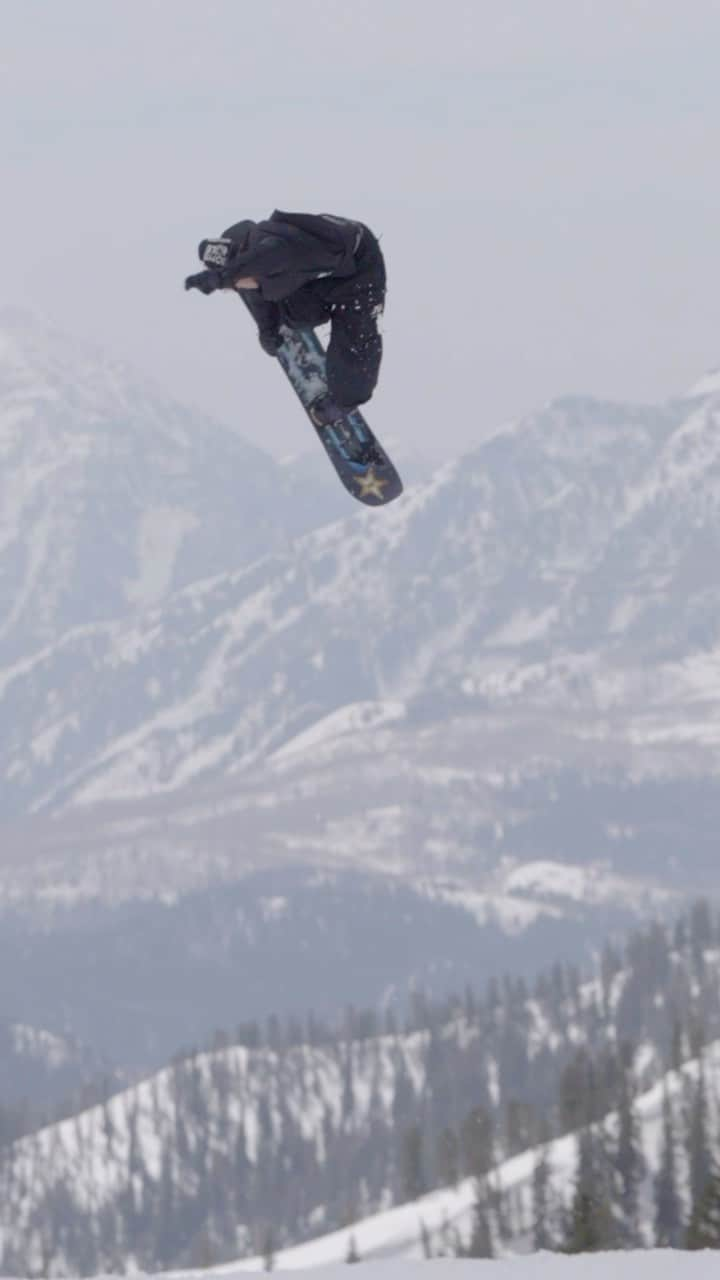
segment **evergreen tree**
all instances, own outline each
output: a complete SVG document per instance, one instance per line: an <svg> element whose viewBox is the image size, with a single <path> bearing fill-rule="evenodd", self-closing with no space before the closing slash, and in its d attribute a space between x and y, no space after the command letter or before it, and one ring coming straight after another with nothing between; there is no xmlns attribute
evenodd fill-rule
<svg viewBox="0 0 720 1280"><path fill-rule="evenodd" d="M644 1164L640 1148L637 1117L634 1102L632 1081L629 1069L622 1072L621 1090L618 1108L618 1137L615 1163L620 1183L621 1238L625 1247L631 1247L640 1243L638 1206L639 1188L644 1169Z"/></svg>
<svg viewBox="0 0 720 1280"><path fill-rule="evenodd" d="M477 1002L475 994L469 984L466 984L464 996L463 1007L464 1015L469 1022L473 1022L477 1016Z"/></svg>
<svg viewBox="0 0 720 1280"><path fill-rule="evenodd" d="M511 1097L507 1102L505 1108L506 1152L510 1156L534 1146L537 1139L537 1120L535 1109L531 1103Z"/></svg>
<svg viewBox="0 0 720 1280"><path fill-rule="evenodd" d="M709 1176L705 1187L697 1203L694 1207L686 1235L685 1247L690 1250L711 1249L720 1250L720 1170L713 1170Z"/></svg>
<svg viewBox="0 0 720 1280"><path fill-rule="evenodd" d="M543 1146L539 1150L533 1169L532 1189L533 1245L535 1251L548 1250L552 1248L552 1243L549 1225L549 1197L550 1171L547 1151L547 1147Z"/></svg>
<svg viewBox="0 0 720 1280"><path fill-rule="evenodd" d="M610 1203L599 1144L593 1132L589 1128L579 1136L578 1169L568 1232L564 1247L565 1253L580 1253L606 1250L615 1247L615 1232Z"/></svg>
<svg viewBox="0 0 720 1280"><path fill-rule="evenodd" d="M482 1106L475 1106L467 1115L462 1125L461 1144L464 1169L466 1174L480 1179L488 1173L494 1163L494 1129L492 1115Z"/></svg>
<svg viewBox="0 0 720 1280"><path fill-rule="evenodd" d="M448 1127L442 1130L437 1140L435 1166L437 1184L441 1186L456 1186L460 1178L460 1154L458 1138L454 1130Z"/></svg>
<svg viewBox="0 0 720 1280"><path fill-rule="evenodd" d="M683 916L676 921L674 932L674 946L676 951L684 952L687 946L688 933L687 918Z"/></svg>
<svg viewBox="0 0 720 1280"><path fill-rule="evenodd" d="M622 967L621 955L611 943L607 943L602 951L600 976L603 998L603 1009L605 1016L609 1016L613 980Z"/></svg>
<svg viewBox="0 0 720 1280"><path fill-rule="evenodd" d="M690 1194L691 1216L697 1212L709 1180L711 1169L711 1162L708 1144L708 1108L704 1066L701 1059L691 1108L688 1138L688 1151L690 1182Z"/></svg>
<svg viewBox="0 0 720 1280"><path fill-rule="evenodd" d="M575 1193L571 1210L570 1227L563 1251L570 1254L604 1251L613 1246L612 1217L609 1203L588 1190L578 1187Z"/></svg>
<svg viewBox="0 0 720 1280"><path fill-rule="evenodd" d="M595 1066L585 1048L578 1050L562 1072L560 1083L560 1093L559 1102L561 1127L563 1132L571 1132L586 1126L595 1119L598 1108L598 1090Z"/></svg>
<svg viewBox="0 0 720 1280"><path fill-rule="evenodd" d="M396 1037L398 1033L397 1018L394 1010L390 1005L385 1009L384 1016L384 1031L387 1036Z"/></svg>
<svg viewBox="0 0 720 1280"><path fill-rule="evenodd" d="M274 1234L272 1226L268 1225L264 1233L262 1250L263 1262L263 1267L265 1271L269 1272L274 1269L275 1259L275 1249Z"/></svg>
<svg viewBox="0 0 720 1280"><path fill-rule="evenodd" d="M701 1058L705 1046L708 1040L707 1029L700 1013L696 1010L690 1021L689 1033L690 1049L691 1057L696 1058Z"/></svg>
<svg viewBox="0 0 720 1280"><path fill-rule="evenodd" d="M348 1240L348 1246L346 1256L346 1262L350 1264L356 1263L360 1261L359 1253L358 1253L354 1234L351 1233Z"/></svg>
<svg viewBox="0 0 720 1280"><path fill-rule="evenodd" d="M698 900L693 905L690 915L690 937L693 957L696 968L701 969L704 963L704 950L712 946L713 938L713 924L711 911L706 900Z"/></svg>
<svg viewBox="0 0 720 1280"><path fill-rule="evenodd" d="M404 1133L402 1144L401 1170L403 1199L409 1202L418 1198L427 1190L424 1171L423 1152L423 1137L419 1126L413 1126Z"/></svg>
<svg viewBox="0 0 720 1280"><path fill-rule="evenodd" d="M205 1223L200 1229L191 1243L189 1253L191 1264L194 1268L203 1269L211 1267L217 1260L215 1253L209 1224Z"/></svg>
<svg viewBox="0 0 720 1280"><path fill-rule="evenodd" d="M488 1202L484 1193L482 1184L478 1180L475 1201L473 1208L473 1222L472 1233L467 1246L463 1252L464 1256L472 1258L492 1258L494 1254Z"/></svg>
<svg viewBox="0 0 720 1280"><path fill-rule="evenodd" d="M500 1005L500 995L499 986L497 978L493 976L489 981L488 986L486 999L488 1007L493 1013Z"/></svg>
<svg viewBox="0 0 720 1280"><path fill-rule="evenodd" d="M679 1071L686 1057L683 1026L679 1017L676 1014L673 1019L671 1038L670 1066L673 1071Z"/></svg>
<svg viewBox="0 0 720 1280"><path fill-rule="evenodd" d="M677 1247L681 1239L682 1225L682 1210L678 1192L677 1175L676 1138L672 1105L666 1080L663 1092L662 1117L662 1140L660 1166L654 1182L655 1214L655 1240L659 1247Z"/></svg>
<svg viewBox="0 0 720 1280"><path fill-rule="evenodd" d="M446 1212L444 1211L439 1233L439 1242L436 1247L436 1256L443 1257L455 1257L462 1256L463 1251L456 1226L451 1226Z"/></svg>
<svg viewBox="0 0 720 1280"><path fill-rule="evenodd" d="M342 1113L344 1124L350 1125L354 1111L355 1101L354 1068L353 1045L349 1041L345 1047L343 1071Z"/></svg>

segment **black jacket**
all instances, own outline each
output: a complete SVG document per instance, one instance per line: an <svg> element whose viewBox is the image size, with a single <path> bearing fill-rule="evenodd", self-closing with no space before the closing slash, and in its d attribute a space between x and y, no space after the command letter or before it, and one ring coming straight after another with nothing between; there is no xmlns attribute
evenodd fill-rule
<svg viewBox="0 0 720 1280"><path fill-rule="evenodd" d="M246 275L258 279L260 297L267 301L278 301L286 298L306 284L325 275L335 278L349 277L356 272L355 254L363 231L363 224L326 214L318 215L286 212L275 209L269 219L256 223L248 220L235 224L223 232L223 237L238 242L238 248L231 258L232 279Z"/></svg>

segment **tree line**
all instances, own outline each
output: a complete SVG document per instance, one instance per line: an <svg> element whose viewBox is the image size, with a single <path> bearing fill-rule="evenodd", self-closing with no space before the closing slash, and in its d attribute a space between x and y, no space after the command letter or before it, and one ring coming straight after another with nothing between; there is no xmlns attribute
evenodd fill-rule
<svg viewBox="0 0 720 1280"><path fill-rule="evenodd" d="M278 1249L339 1227L348 1227L374 1210L471 1177L479 1190L472 1231L459 1239L447 1228L442 1248L482 1252L511 1237L539 1247L572 1248L593 1238L622 1247L636 1240L678 1243L706 1231L718 1155L711 1147L709 1116L716 1113L712 1083L702 1072L695 1092L686 1064L720 1033L720 919L702 902L671 927L656 922L605 948L592 974L559 963L529 982L511 974L439 1002L418 993L402 1013L348 1010L339 1026L315 1019L247 1023L216 1035L211 1045L181 1052L166 1070L64 1123L0 1146L0 1268L6 1274L88 1274L122 1269L129 1256L143 1269L215 1263ZM539 1157L527 1195L501 1195L491 1172L500 1161L522 1152L548 1151L554 1139L578 1132L577 1186L570 1200ZM662 1165L650 1190L638 1133L637 1096L673 1071L680 1081L662 1113ZM97 1165L107 1170L108 1192L94 1204L77 1189ZM440 1247L428 1231L424 1249Z"/></svg>

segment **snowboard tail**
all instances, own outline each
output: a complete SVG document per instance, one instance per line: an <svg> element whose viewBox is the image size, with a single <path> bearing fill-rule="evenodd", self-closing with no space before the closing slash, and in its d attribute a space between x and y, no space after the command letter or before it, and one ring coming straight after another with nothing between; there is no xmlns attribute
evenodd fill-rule
<svg viewBox="0 0 720 1280"><path fill-rule="evenodd" d="M357 500L369 506L386 505L402 493L403 487L399 474L358 408L347 412L338 408L330 421L324 421L313 409L321 401L328 398L325 351L314 329L281 326L282 343L277 352L277 358L308 416L321 443L339 478L349 493Z"/></svg>

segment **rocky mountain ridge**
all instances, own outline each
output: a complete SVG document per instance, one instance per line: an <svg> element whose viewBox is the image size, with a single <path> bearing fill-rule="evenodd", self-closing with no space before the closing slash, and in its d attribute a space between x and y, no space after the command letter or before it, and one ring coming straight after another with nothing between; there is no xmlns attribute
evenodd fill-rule
<svg viewBox="0 0 720 1280"><path fill-rule="evenodd" d="M650 754L649 769L717 771L717 587L720 395L712 391L654 410L567 398L496 436L389 510L326 526L271 552L268 538L261 557L238 541L238 568L198 579L143 610L57 629L54 640L6 666L0 677L3 719L15 728L3 745L3 809L8 815L169 791L236 773L279 749L326 718L358 703L391 702L445 719L457 708L497 712L508 720L531 711L582 736L579 720L591 715L598 758L617 727L626 747ZM148 543L144 574L160 573ZM141 581L125 572L112 579Z"/></svg>
<svg viewBox="0 0 720 1280"><path fill-rule="evenodd" d="M652 908L669 911L690 891L717 892L715 834L720 813L717 554L720 392L712 376L672 403L654 408L566 397L506 429L411 490L390 509L335 519L305 474L298 493L278 488L274 464L224 430L190 416L97 357L77 359L55 336L13 320L0 365L0 437L7 453L3 479L10 502L0 567L13 621L0 667L0 781L3 938L29 962L13 973L36 1022L53 1027L57 976L84 946L97 951L98 989L88 988L86 967L62 1005L76 1034L94 1040L88 1014L138 1062L155 1061L168 1042L154 1030L178 1003L167 986L148 999L145 1026L123 1023L102 998L110 989L123 1017L136 1006L120 954L149 957L160 934L180 973L189 935L205 982L192 1005L217 1023L225 1020L212 995L225 989L230 954L242 974L259 954L272 977L262 994L272 1008L283 985L268 949L276 940L264 900L283 902L285 961L307 976L308 928L328 973L366 1003L428 980L435 990L495 964L548 961L586 946ZM385 963L364 986L333 925L334 913L371 918L388 922ZM162 537L181 527L161 513L171 508L193 515L176 541L143 537L159 510ZM390 922L401 900L411 928L402 938L410 966L399 965ZM49 531L29 579L17 556L37 536L36 522ZM77 572L82 547L100 547L118 538L118 554ZM211 1028L178 1020L162 1033L195 1040ZM245 504L238 504L238 480L249 460L254 480ZM250 925L230 939L230 903ZM60 443L83 463L68 479ZM191 912L223 921L215 931L193 925ZM86 524L68 522L77 488ZM306 983L298 982L297 1011L307 1009ZM239 1005L259 990L234 986Z"/></svg>

